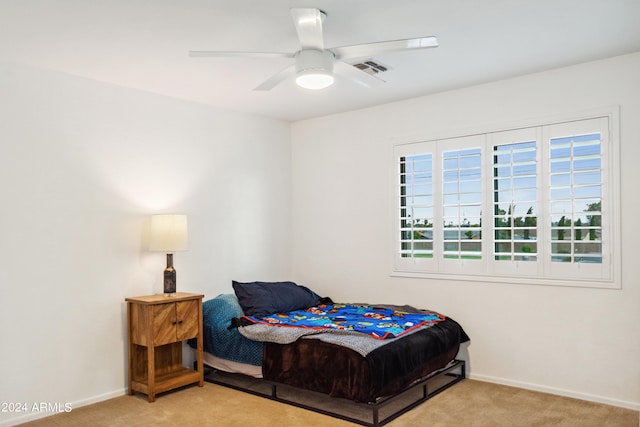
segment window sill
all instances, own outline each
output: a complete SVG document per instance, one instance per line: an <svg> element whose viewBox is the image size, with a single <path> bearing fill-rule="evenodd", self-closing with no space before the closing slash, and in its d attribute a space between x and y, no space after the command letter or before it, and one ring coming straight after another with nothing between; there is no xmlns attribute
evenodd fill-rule
<svg viewBox="0 0 640 427"><path fill-rule="evenodd" d="M561 278L554 279L537 277L528 277L473 275L427 272L403 271L395 270L390 273L391 277L411 278L437 280L450 280L461 281L501 283L544 286L589 288L618 290L622 289L620 281L610 280L571 279Z"/></svg>

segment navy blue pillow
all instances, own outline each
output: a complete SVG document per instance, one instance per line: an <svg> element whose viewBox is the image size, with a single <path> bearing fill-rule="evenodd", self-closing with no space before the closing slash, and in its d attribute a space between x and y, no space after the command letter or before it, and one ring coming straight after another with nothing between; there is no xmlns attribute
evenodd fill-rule
<svg viewBox="0 0 640 427"><path fill-rule="evenodd" d="M308 288L289 281L283 282L241 282L233 281L232 286L245 315L250 316L261 317L277 313L283 313L298 310L303 310L318 304L320 297Z"/></svg>

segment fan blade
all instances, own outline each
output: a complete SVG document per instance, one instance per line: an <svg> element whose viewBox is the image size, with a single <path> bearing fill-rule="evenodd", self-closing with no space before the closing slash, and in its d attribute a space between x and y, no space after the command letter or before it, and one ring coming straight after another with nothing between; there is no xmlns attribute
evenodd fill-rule
<svg viewBox="0 0 640 427"><path fill-rule="evenodd" d="M349 64L342 61L335 61L334 65L336 73L344 76L357 83L361 85L369 88L373 87L377 87L385 83L385 81L381 79L363 71Z"/></svg>
<svg viewBox="0 0 640 427"><path fill-rule="evenodd" d="M299 41L302 49L309 49L324 50L322 23L324 14L320 10L312 8L292 8L291 12L296 29Z"/></svg>
<svg viewBox="0 0 640 427"><path fill-rule="evenodd" d="M288 53L266 52L247 52L225 51L189 51L189 57L228 57L261 58L293 58L295 54Z"/></svg>
<svg viewBox="0 0 640 427"><path fill-rule="evenodd" d="M275 74L255 88L254 87L254 91L267 91L272 89L279 84L288 78L295 76L295 67L292 65Z"/></svg>
<svg viewBox="0 0 640 427"><path fill-rule="evenodd" d="M377 55L385 53L429 48L438 47L437 37L430 36L430 37L415 38L356 45L334 48L329 49L335 53L337 59L358 58Z"/></svg>

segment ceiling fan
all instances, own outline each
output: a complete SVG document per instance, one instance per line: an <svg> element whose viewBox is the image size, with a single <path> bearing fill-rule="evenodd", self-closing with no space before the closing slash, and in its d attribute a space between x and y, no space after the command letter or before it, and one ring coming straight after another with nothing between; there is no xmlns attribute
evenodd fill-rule
<svg viewBox="0 0 640 427"><path fill-rule="evenodd" d="M294 59L294 64L272 76L253 90L266 91L273 88L289 77L295 76L297 85L307 89L323 89L334 83L334 67L337 72L366 87L373 87L385 82L343 60L362 58L379 54L437 47L438 43L436 37L431 36L338 47L324 49L322 24L327 15L317 8L292 8L291 12L301 49L293 53L261 52L207 51L189 51L189 57L242 57L265 58L290 58Z"/></svg>

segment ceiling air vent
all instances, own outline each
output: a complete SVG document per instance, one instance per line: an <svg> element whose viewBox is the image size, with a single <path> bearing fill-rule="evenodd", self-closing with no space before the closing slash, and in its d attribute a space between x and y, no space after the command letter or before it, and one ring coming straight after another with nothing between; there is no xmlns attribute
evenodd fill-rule
<svg viewBox="0 0 640 427"><path fill-rule="evenodd" d="M385 72L389 69L389 67L381 64L370 59L361 63L351 64L355 67L369 74L374 75Z"/></svg>

